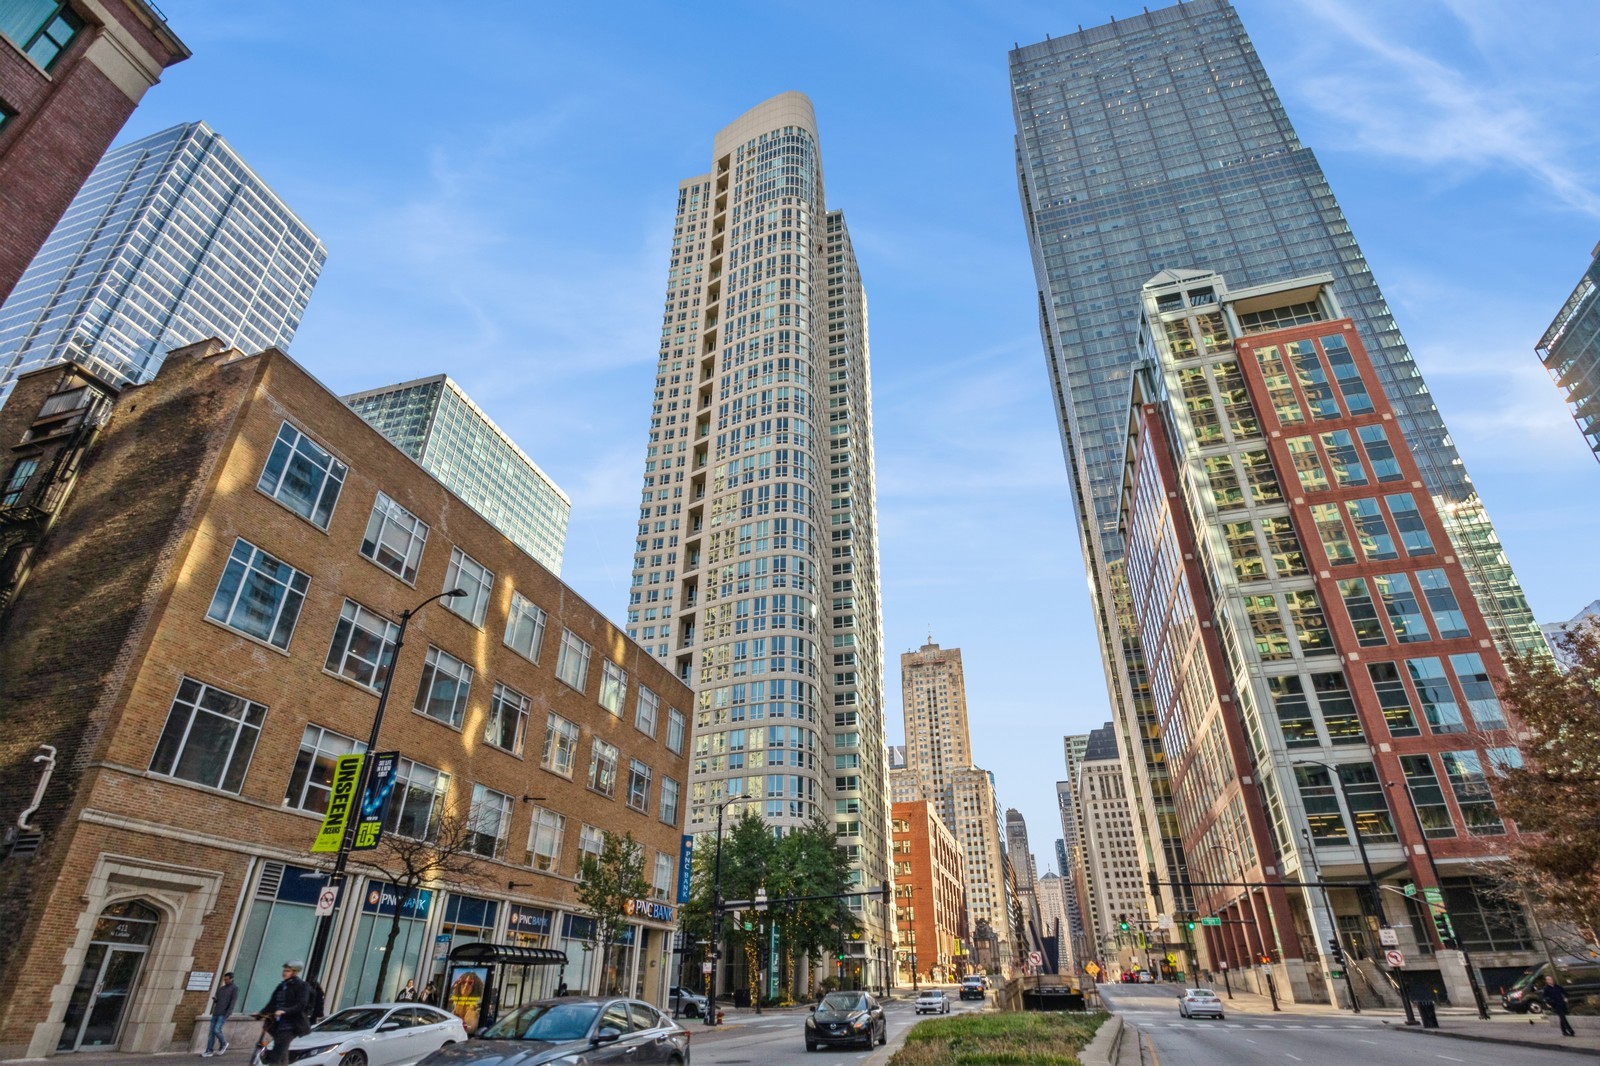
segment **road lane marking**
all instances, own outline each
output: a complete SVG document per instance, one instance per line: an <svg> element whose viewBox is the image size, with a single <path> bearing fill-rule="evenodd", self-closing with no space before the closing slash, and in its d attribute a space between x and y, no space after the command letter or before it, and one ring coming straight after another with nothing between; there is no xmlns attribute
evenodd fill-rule
<svg viewBox="0 0 1600 1066"><path fill-rule="evenodd" d="M1439 1058L1457 1062L1464 1062L1465 1060L1449 1056L1442 1054L1438 1054L1437 1057Z"/></svg>
<svg viewBox="0 0 1600 1066"><path fill-rule="evenodd" d="M1303 1061L1299 1057L1289 1053L1284 1053L1286 1057L1295 1061Z"/></svg>

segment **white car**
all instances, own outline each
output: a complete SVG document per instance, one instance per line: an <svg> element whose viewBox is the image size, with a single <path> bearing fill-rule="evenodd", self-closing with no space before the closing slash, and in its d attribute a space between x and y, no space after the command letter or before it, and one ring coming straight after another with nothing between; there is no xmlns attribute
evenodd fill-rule
<svg viewBox="0 0 1600 1066"><path fill-rule="evenodd" d="M1185 989L1179 1000L1179 1012L1181 1017L1192 1018L1200 1016L1213 1016L1220 1020L1226 1018L1222 1001L1211 989L1201 988Z"/></svg>
<svg viewBox="0 0 1600 1066"><path fill-rule="evenodd" d="M324 1019L309 1034L295 1038L290 1044L290 1057L296 1066L407 1066L447 1045L466 1042L468 1036L461 1018L439 1009L418 1003L370 1004L347 1008Z"/></svg>
<svg viewBox="0 0 1600 1066"><path fill-rule="evenodd" d="M920 992L914 1003L915 1014L930 1013L948 1014L950 1005L948 997L942 989L928 989Z"/></svg>

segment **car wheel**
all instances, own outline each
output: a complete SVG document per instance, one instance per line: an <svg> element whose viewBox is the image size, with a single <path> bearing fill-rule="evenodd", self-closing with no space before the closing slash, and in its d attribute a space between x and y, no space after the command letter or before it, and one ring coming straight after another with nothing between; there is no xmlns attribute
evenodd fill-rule
<svg viewBox="0 0 1600 1066"><path fill-rule="evenodd" d="M887 1022L885 1021L879 1035L878 1044L881 1046L886 1045L887 1039Z"/></svg>
<svg viewBox="0 0 1600 1066"><path fill-rule="evenodd" d="M809 1052L815 1052L817 1049L817 1044L813 1041L808 1040L805 1045L806 1051Z"/></svg>
<svg viewBox="0 0 1600 1066"><path fill-rule="evenodd" d="M340 1061L340 1066L366 1066L367 1062L367 1057L364 1052L357 1050L351 1050L343 1055Z"/></svg>

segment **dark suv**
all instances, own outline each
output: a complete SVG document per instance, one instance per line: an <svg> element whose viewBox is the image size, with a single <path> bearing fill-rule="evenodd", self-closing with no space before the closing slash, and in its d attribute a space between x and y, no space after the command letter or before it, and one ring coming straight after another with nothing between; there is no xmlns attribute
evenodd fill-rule
<svg viewBox="0 0 1600 1066"><path fill-rule="evenodd" d="M1546 1009L1542 996L1545 975L1551 972L1550 963L1542 963L1527 972L1502 994L1502 1004L1509 1012L1540 1014ZM1600 963L1588 960L1566 960L1558 962L1555 972L1557 981L1574 1001L1600 995Z"/></svg>
<svg viewBox="0 0 1600 1066"><path fill-rule="evenodd" d="M962 979L959 995L961 1000L974 999L985 999L985 979L981 976L970 976Z"/></svg>

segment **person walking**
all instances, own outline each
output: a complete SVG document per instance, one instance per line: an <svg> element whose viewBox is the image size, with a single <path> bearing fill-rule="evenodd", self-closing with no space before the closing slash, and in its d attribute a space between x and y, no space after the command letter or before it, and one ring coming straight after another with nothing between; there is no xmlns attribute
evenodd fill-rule
<svg viewBox="0 0 1600 1066"><path fill-rule="evenodd" d="M1563 1036L1575 1036L1575 1032L1568 1019L1569 1007L1569 1000L1565 989L1557 983L1554 975L1547 974L1544 979L1545 983L1541 991L1541 996L1547 1008L1557 1017Z"/></svg>
<svg viewBox="0 0 1600 1066"><path fill-rule="evenodd" d="M268 1061L279 1066L288 1066L290 1045L294 1037L310 1032L310 1016L313 1000L312 987L300 977L304 965L297 961L288 961L283 964L283 979L275 988L268 1003L261 1011L272 1030L274 1044Z"/></svg>
<svg viewBox="0 0 1600 1066"><path fill-rule="evenodd" d="M222 975L221 984L213 996L210 1026L205 1050L201 1057L208 1057L226 1052L229 1048L229 1044L224 1035L224 1025L234 1010L238 996L238 987L233 981L233 973L227 972Z"/></svg>
<svg viewBox="0 0 1600 1066"><path fill-rule="evenodd" d="M396 995L396 1002L415 1002L419 1000L419 994L415 986L415 980L407 980L403 989Z"/></svg>

